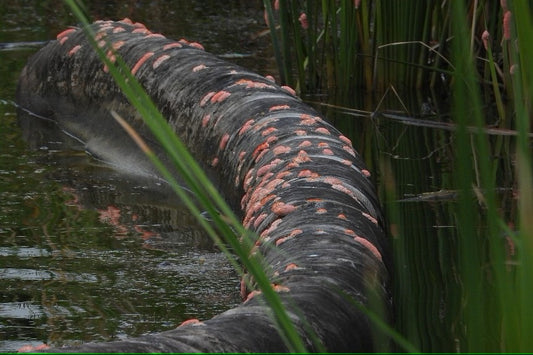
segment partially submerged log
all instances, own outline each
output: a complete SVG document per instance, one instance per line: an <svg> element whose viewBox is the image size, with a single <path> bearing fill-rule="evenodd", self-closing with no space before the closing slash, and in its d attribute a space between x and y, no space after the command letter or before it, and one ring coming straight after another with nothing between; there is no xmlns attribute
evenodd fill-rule
<svg viewBox="0 0 533 355"><path fill-rule="evenodd" d="M117 22L98 21L91 25L99 41L108 41L124 60L178 135L207 172L247 227L258 234L257 248L269 265L268 274L309 351L317 351L316 340L331 352L373 351L374 339L368 317L356 304L368 305L370 293L384 299L386 308L390 307L387 264L390 260L382 227L382 217L369 172L348 138L324 120L320 114L302 102L287 87L280 87L269 79L222 60L206 52L198 44L172 40L151 32L142 25L125 19ZM143 174L157 174L133 142L109 114L112 109L126 119L164 159L163 153L135 111L117 87L107 69L98 58L81 29L72 28L65 31L31 58L21 75L17 92L17 102L23 109L52 121L62 130L82 143L87 151L118 168ZM173 330L115 342L85 344L79 347L48 350L71 352L284 352L288 350L260 293L245 294L243 304L206 321L190 321Z"/></svg>

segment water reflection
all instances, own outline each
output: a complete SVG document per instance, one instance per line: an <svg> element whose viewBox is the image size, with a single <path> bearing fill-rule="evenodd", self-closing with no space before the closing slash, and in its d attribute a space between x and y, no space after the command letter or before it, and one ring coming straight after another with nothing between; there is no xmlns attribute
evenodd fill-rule
<svg viewBox="0 0 533 355"><path fill-rule="evenodd" d="M51 256L49 250L32 247L0 247L0 257L13 256L20 258L45 257Z"/></svg>
<svg viewBox="0 0 533 355"><path fill-rule="evenodd" d="M0 270L0 279L7 280L19 280L32 281L45 280L60 279L65 281L88 282L98 282L96 275L94 275L83 273L78 274L72 273L65 273L60 271L44 270L27 269L13 268L5 268Z"/></svg>
<svg viewBox="0 0 533 355"><path fill-rule="evenodd" d="M5 318L33 319L43 317L44 313L40 305L33 304L26 302L8 302L0 304L0 317Z"/></svg>
<svg viewBox="0 0 533 355"><path fill-rule="evenodd" d="M103 341L168 329L191 317L208 318L238 303L238 279L230 265L165 185L156 180L122 174L75 150L57 135L42 134L47 130L35 130L41 134L30 142L38 151L25 153L24 159L17 159L12 146L10 156L1 160L4 179L0 182L4 199L0 245L0 277L3 287L0 291L0 331L8 341L3 343L1 350L15 350L22 338L32 342L38 339L50 344L68 344L84 341ZM14 130L15 124L14 120L5 123L9 129Z"/></svg>

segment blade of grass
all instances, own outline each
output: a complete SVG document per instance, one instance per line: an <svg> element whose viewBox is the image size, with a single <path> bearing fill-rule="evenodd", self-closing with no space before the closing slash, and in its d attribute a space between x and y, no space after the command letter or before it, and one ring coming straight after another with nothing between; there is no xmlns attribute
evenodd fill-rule
<svg viewBox="0 0 533 355"><path fill-rule="evenodd" d="M461 251L461 274L464 279L465 319L468 347L468 351L497 351L500 345L499 332L505 301L510 296L509 291L513 286L505 270L505 256L498 228L500 222L495 194L495 182L490 154L487 137L483 132L484 121L481 108L480 95L477 89L473 57L469 47L467 26L465 22L466 14L462 3L456 2L452 6L452 11L454 38L453 55L456 66L454 94L454 112L459 125L457 133L458 149L458 168L457 175L461 191L458 209L458 222L460 243L463 247ZM483 201L486 217L481 219L486 226L486 231L481 231L471 222L475 220L472 212L480 209L469 196L468 189L479 179L479 186L484 190ZM466 132L469 119L479 129L470 137ZM479 176L475 179L471 167L477 168ZM473 149L469 154L468 141L472 141ZM474 107L469 116L464 115L468 109ZM492 283L488 278L488 274L495 278Z"/></svg>
<svg viewBox="0 0 533 355"><path fill-rule="evenodd" d="M461 351L469 350L480 351L487 349L484 345L485 314L483 303L478 300L483 294L482 281L483 277L480 267L482 262L478 246L477 234L475 223L477 219L474 213L476 209L469 193L473 179L472 170L473 162L469 153L470 149L470 138L466 128L468 124L464 109L470 105L469 98L469 89L463 78L467 75L470 68L468 55L466 59L457 58L454 62L456 64L454 96L454 116L458 122L457 139L457 150L465 153L458 155L456 173L458 187L460 191L457 212L457 220L459 244L459 254L460 276L464 285L463 292L465 332L468 343L461 347ZM453 41L455 46L453 53L458 56L462 54L468 54L465 40ZM466 38L466 28L461 21L457 21L461 25L454 30L455 38ZM462 6L454 6L455 10L452 14L452 18L466 18Z"/></svg>
<svg viewBox="0 0 533 355"><path fill-rule="evenodd" d="M517 178L519 195L518 199L519 213L519 238L522 248L520 260L520 274L521 290L520 294L521 322L520 326L521 342L518 351L532 352L533 346L533 339L526 331L533 328L533 301L531 296L533 292L533 218L533 185L532 160L529 135L531 120L531 102L533 94L533 71L528 60L533 60L533 47L528 39L533 33L532 9L530 2L512 2L512 18L514 23L512 39L516 38L518 50L513 52L512 59L515 65L512 75L515 108L516 112L516 127L519 132L517 146Z"/></svg>

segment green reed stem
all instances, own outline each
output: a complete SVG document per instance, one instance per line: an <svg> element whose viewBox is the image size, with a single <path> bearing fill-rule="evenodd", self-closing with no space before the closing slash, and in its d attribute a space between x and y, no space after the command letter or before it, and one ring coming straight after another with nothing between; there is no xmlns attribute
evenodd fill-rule
<svg viewBox="0 0 533 355"><path fill-rule="evenodd" d="M458 19L467 18L462 3L456 2L452 7L454 41L453 52L456 67L454 93L454 114L459 124L457 135L458 167L457 176L461 191L457 217L460 246L461 276L464 280L463 294L465 305L464 318L468 351L495 351L515 348L515 344L508 343L508 328L518 315L508 316L510 311L517 310L512 305L508 305L517 289L514 279L506 267L505 246L500 235L500 218L497 209L494 169L493 162L489 159L490 153L487 137L482 132L484 121L479 93L477 89L476 73L468 39L468 28L464 21ZM486 231L471 223L475 220L472 212L480 209L471 198L471 189L473 184L479 186L483 192L481 203L484 210L480 212ZM469 120L480 129L470 137L464 130ZM473 148L470 157L468 146L469 140ZM473 175L472 167L476 168L477 177ZM501 333L502 324L504 328Z"/></svg>
<svg viewBox="0 0 533 355"><path fill-rule="evenodd" d="M527 2L512 2L512 12L514 29L511 40L516 39L517 51L512 51L511 59L514 65L512 76L514 99L516 114L516 127L519 132L517 146L517 171L519 199L518 203L519 209L519 230L518 238L522 247L520 260L519 277L521 287L519 295L521 318L520 331L521 339L518 351L529 352L533 350L533 339L527 331L533 327L533 301L532 297L533 291L533 217L533 182L531 144L528 134L530 130L532 109L531 105L533 94L533 72L529 61L533 59L533 46L529 40L533 34L533 24L531 12L531 4Z"/></svg>
<svg viewBox="0 0 533 355"><path fill-rule="evenodd" d="M500 127L507 127L506 122L506 114L502 97L501 91L499 87L499 82L498 77L496 71L496 64L494 60L492 49L490 42L487 48L487 57L490 75L490 81L492 85L492 91L494 95L494 99L498 111L498 115L500 119Z"/></svg>
<svg viewBox="0 0 533 355"><path fill-rule="evenodd" d="M280 74L280 79L282 83L287 83L290 78L290 70L289 54L283 49L287 48L283 44L278 38L278 31L276 28L275 18L273 13L271 1L269 0L263 0L264 7L265 9L272 40L276 62L278 66Z"/></svg>
<svg viewBox="0 0 533 355"><path fill-rule="evenodd" d="M530 131L533 96L533 47L529 40L533 38L532 5L526 1L506 1L511 7L514 28L513 38L503 40L502 1L478 0L469 2L436 0L420 1L416 0L394 1L362 0L355 10L352 1L321 0L321 14L313 12L314 21L308 33L317 33L305 48L308 62L313 56L316 72L306 73L321 78L305 89L312 93L327 89L331 96L348 98L349 105L355 96L370 91L383 91L392 86L399 89L410 88L439 87L453 92L453 117L459 127L455 136L454 184L461 191L455 209L458 240L459 271L450 271L463 287L460 298L450 300L459 311L453 325L458 349L462 351L533 351L533 337L527 336L527 329L533 329L533 242L533 178ZM496 187L502 174L502 164L496 160L513 154L510 148L512 140L503 137L489 138L481 129L494 118L483 111L490 102L495 102L500 127L517 129L516 175L518 191L519 232L513 235L502 218L507 215L496 194ZM474 62L474 52L486 55L485 76L480 74ZM481 51L483 26L487 28L494 38L486 52ZM484 90L485 106L481 100L480 87ZM409 247L396 240L395 247ZM297 65L298 71L309 69L304 65ZM516 249L519 256L505 254ZM483 76L490 85L481 86ZM471 132L466 127L477 127L477 131ZM417 320L413 320L413 329L418 326ZM498 62L495 58L503 58L503 65ZM294 36L293 41L299 41L301 36ZM300 87L304 86L299 72Z"/></svg>
<svg viewBox="0 0 533 355"><path fill-rule="evenodd" d="M296 6L296 2L290 1L280 0L280 11L281 33L285 34L284 38L285 40L285 51L290 53L291 43L289 38L289 34L291 31L295 39L291 42L294 44L294 49L296 72L298 79L297 84L294 88L298 91L301 91L300 86L305 84L305 75L306 71L305 69L306 59L305 50L304 48L306 43L301 32L301 27L299 21L295 21L295 18L298 18L298 9ZM284 6L289 6L288 10L284 12ZM286 84L294 85L292 80ZM310 21L309 15L307 15L307 21Z"/></svg>

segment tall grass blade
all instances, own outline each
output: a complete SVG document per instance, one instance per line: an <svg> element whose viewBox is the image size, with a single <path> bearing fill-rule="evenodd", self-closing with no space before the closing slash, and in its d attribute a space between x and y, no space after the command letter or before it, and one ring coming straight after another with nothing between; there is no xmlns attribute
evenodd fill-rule
<svg viewBox="0 0 533 355"><path fill-rule="evenodd" d="M504 30L511 31L511 40L516 39L516 49L512 51L512 76L517 130L519 131L516 156L518 190L519 222L518 240L522 248L520 252L520 285L519 302L521 313L521 321L519 329L514 330L520 334L520 343L517 351L529 352L533 350L533 338L527 333L533 326L533 273L533 218L533 180L531 146L531 141L528 136L531 129L532 108L531 104L533 96L533 72L530 61L533 60L533 47L528 39L533 33L532 8L530 2L512 2L511 28L504 28Z"/></svg>

